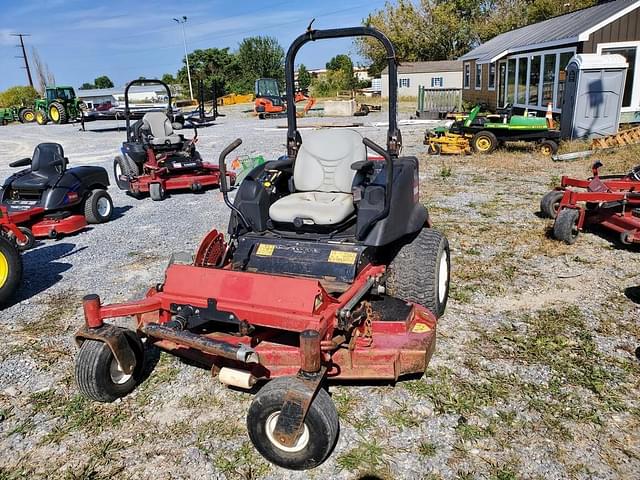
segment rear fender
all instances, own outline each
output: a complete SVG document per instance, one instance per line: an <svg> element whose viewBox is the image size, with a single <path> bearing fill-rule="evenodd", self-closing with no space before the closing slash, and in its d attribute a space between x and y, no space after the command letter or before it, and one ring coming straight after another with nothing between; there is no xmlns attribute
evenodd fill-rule
<svg viewBox="0 0 640 480"><path fill-rule="evenodd" d="M95 328L89 328L85 325L80 328L76 333L74 337L77 345L81 347L85 340L93 340L103 342L109 347L120 367L125 374L131 374L136 366L137 356L134 347L141 353L144 348L140 339L133 331L120 327L105 323L101 327Z"/></svg>

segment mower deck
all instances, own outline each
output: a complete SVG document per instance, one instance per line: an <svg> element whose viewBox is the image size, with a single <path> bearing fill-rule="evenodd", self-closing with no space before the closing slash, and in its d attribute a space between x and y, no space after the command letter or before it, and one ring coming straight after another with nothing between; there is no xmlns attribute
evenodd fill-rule
<svg viewBox="0 0 640 480"><path fill-rule="evenodd" d="M601 165L598 161L593 167L594 177L587 179L579 179L563 176L561 180L561 185L555 191L549 192L548 196L556 195L558 200L556 221L554 225L554 236L558 239L570 244L575 242L578 232L591 225L598 225L620 234L620 241L625 244L640 243L640 182L630 175L624 176L599 176L599 169Z"/></svg>
<svg viewBox="0 0 640 480"><path fill-rule="evenodd" d="M165 282L160 290L151 289L144 300L112 305L101 305L94 295L85 300L86 325L78 335L87 330L95 332L105 327L104 319L127 316L137 316L137 330L160 348L221 369L227 367L247 369L257 380L297 374L300 369L301 352L296 335L311 329L320 333L322 354L328 363L327 376L336 379L380 379L397 380L400 376L423 372L434 350L436 319L429 311L420 306L383 296L373 301L366 301L351 315L363 316L364 320L348 344L334 332L333 319L366 284L384 273L385 267L366 267L347 291L338 296L329 295L317 280L312 279L173 264L166 271ZM229 327L218 331L175 328L175 315L181 312L191 324L203 326L218 321Z"/></svg>
<svg viewBox="0 0 640 480"><path fill-rule="evenodd" d="M34 207L26 210L18 209L13 209L9 207L4 209L6 212L6 223L13 224L18 227L23 227L29 229L35 238L55 238L61 234L66 235L78 232L87 227L87 222L85 216L78 214L45 215L45 209L41 207ZM21 241L19 235L15 234L17 239ZM0 219L0 223L3 223Z"/></svg>
<svg viewBox="0 0 640 480"><path fill-rule="evenodd" d="M217 166L203 162L202 168L196 171L190 171L183 173L170 173L160 171L142 175L129 179L129 190L134 193L148 193L150 190L150 185L154 183L159 183L164 190L184 190L189 189L193 191L199 191L208 187L218 187L220 180L220 173Z"/></svg>

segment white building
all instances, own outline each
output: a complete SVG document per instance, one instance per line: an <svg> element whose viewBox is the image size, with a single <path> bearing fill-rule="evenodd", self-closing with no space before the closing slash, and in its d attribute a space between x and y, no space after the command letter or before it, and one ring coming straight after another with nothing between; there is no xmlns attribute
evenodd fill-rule
<svg viewBox="0 0 640 480"><path fill-rule="evenodd" d="M463 76L462 69L462 61L445 61L411 62L403 63L398 66L398 96L404 96L417 97L419 86L436 89L462 89ZM388 68L385 68L381 74L382 86L382 97L388 97L389 89L389 85Z"/></svg>
<svg viewBox="0 0 640 480"><path fill-rule="evenodd" d="M117 88L97 89L76 89L76 95L87 104L88 108L92 109L99 105L109 103L113 106L124 106L124 87ZM131 86L129 93L129 100L133 103L151 103L166 102L166 90L160 85L138 86Z"/></svg>

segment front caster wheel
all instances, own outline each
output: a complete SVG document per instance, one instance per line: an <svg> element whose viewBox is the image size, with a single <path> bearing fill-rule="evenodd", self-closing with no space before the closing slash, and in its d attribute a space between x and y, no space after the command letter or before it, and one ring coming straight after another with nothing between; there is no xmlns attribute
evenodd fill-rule
<svg viewBox="0 0 640 480"><path fill-rule="evenodd" d="M540 210L543 214L544 217L553 219L556 218L558 209L561 201L564 195L564 192L559 190L552 190L543 196L540 202Z"/></svg>
<svg viewBox="0 0 640 480"><path fill-rule="evenodd" d="M553 236L557 239L563 241L567 244L574 244L579 234L578 223L580 214L579 210L571 208L564 208L557 215L553 228Z"/></svg>
<svg viewBox="0 0 640 480"><path fill-rule="evenodd" d="M131 392L141 380L144 364L144 349L142 343L136 338L126 335L131 347L134 351L136 356L136 364L131 374L124 373L120 367L108 345L102 342L94 340L84 340L76 358L75 373L78 386L81 393L93 400L108 403L125 396Z"/></svg>
<svg viewBox="0 0 640 480"><path fill-rule="evenodd" d="M161 184L159 183L151 183L149 186L149 190L150 196L153 201L162 201L165 197L165 190Z"/></svg>
<svg viewBox="0 0 640 480"><path fill-rule="evenodd" d="M282 377L271 381L264 386L255 397L249 409L247 417L247 425L249 436L254 446L262 456L272 463L285 468L297 470L303 470L313 468L319 465L326 459L333 448L337 439L339 424L337 411L328 393L322 389L318 390L309 408L304 421L303 433L294 446L288 447L282 444L275 438L273 433L288 390L296 382L301 381L293 377Z"/></svg>

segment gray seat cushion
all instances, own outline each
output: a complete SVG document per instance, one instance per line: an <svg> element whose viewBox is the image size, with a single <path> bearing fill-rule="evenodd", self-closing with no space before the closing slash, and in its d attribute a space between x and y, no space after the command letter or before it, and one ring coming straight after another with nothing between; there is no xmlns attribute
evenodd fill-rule
<svg viewBox="0 0 640 480"><path fill-rule="evenodd" d="M174 132L170 118L163 112L148 112L143 117L143 129L149 132L151 137L149 141L152 145L178 145L184 141L183 135L175 134Z"/></svg>
<svg viewBox="0 0 640 480"><path fill-rule="evenodd" d="M351 191L355 171L350 168L352 163L366 159L366 149L362 141L362 136L354 130L344 129L327 129L317 131L305 132L302 136L302 144L296 158L294 170L294 182L297 192L287 195L272 204L269 211L270 218L274 221L292 223L297 217L319 225L328 225L340 223L349 217L354 211L353 199Z"/></svg>
<svg viewBox="0 0 640 480"><path fill-rule="evenodd" d="M352 194L329 192L296 192L282 198L273 204L269 212L271 219L277 222L282 222L291 223L297 218L302 219L305 224L330 225L340 223L349 217L354 211L353 199ZM277 204L276 208L272 207Z"/></svg>

